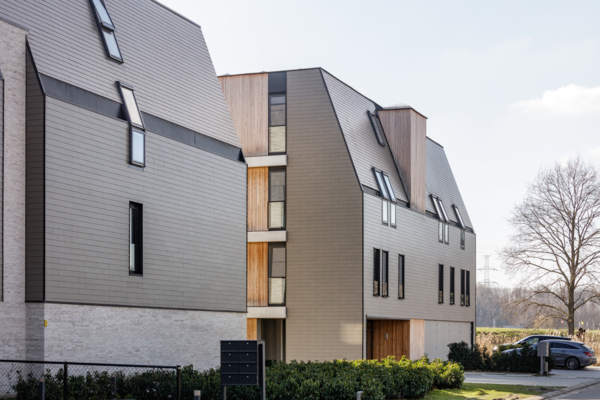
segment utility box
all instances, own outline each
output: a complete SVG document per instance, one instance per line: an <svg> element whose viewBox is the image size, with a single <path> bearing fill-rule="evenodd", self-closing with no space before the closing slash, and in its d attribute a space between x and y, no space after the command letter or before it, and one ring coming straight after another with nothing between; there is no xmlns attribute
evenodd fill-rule
<svg viewBox="0 0 600 400"><path fill-rule="evenodd" d="M549 357L550 353L549 354L549 349L550 347L548 342L539 342L537 346L537 355L540 357Z"/></svg>
<svg viewBox="0 0 600 400"><path fill-rule="evenodd" d="M265 399L265 342L256 340L223 340L220 342L221 348L221 375L222 399L226 400L226 386L257 386L261 387L261 399Z"/></svg>

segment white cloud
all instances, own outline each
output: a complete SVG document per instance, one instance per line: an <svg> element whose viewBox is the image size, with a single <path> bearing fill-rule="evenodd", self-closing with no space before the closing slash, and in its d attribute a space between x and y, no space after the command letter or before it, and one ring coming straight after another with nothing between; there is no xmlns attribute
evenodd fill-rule
<svg viewBox="0 0 600 400"><path fill-rule="evenodd" d="M600 86L592 88L584 87L573 84L555 90L546 90L541 97L527 100L522 100L509 106L526 112L537 111L547 111L559 115L575 116L591 112L600 112Z"/></svg>

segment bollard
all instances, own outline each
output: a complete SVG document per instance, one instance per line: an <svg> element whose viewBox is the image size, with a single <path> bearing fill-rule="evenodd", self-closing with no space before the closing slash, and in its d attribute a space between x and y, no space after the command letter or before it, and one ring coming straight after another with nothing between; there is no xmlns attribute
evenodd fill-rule
<svg viewBox="0 0 600 400"><path fill-rule="evenodd" d="M39 400L45 400L45 378L43 377L39 379L38 394Z"/></svg>
<svg viewBox="0 0 600 400"><path fill-rule="evenodd" d="M116 376L117 375L113 374L111 376L112 387L113 385L112 396L113 400L117 400L117 383Z"/></svg>
<svg viewBox="0 0 600 400"><path fill-rule="evenodd" d="M362 400L362 396L363 392L362 391L358 391L356 394L356 400Z"/></svg>
<svg viewBox="0 0 600 400"><path fill-rule="evenodd" d="M194 395L193 400L201 400L201 391L199 390L194 390Z"/></svg>

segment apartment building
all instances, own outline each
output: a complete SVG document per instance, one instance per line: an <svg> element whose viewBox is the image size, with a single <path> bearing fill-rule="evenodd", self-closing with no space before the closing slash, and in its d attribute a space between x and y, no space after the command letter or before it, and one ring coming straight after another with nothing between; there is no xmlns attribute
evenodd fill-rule
<svg viewBox="0 0 600 400"><path fill-rule="evenodd" d="M200 27L153 0L72 0L66 1L4 0L0 2L0 102L1 178L0 358L103 362L180 364L193 363L196 368L212 367L219 363L219 339L244 339L246 335L246 198L247 166Z"/></svg>
<svg viewBox="0 0 600 400"><path fill-rule="evenodd" d="M424 355L446 358L448 343L463 340L472 344L476 305L470 300L475 287L476 235L443 147L426 136L426 117L409 106L382 107L320 68L218 77L248 165L248 210L247 231L248 301L247 339L266 339L268 360L380 359L390 355L415 359Z"/></svg>

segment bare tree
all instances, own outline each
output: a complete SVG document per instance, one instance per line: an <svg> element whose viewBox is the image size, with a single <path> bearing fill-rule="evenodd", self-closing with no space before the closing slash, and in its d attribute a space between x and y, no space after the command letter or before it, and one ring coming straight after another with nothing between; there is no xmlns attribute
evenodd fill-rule
<svg viewBox="0 0 600 400"><path fill-rule="evenodd" d="M579 156L567 162L566 166L559 163L550 168L542 170L533 183L529 185L525 200L515 207L509 222L515 230L508 245L500 253L508 274L521 278L521 286L532 289L513 299L512 306L525 311L534 309L538 315L550 319L563 319L567 321L569 334L574 334L575 312L589 302L600 302L600 227L600 172L591 165L586 164Z"/></svg>

